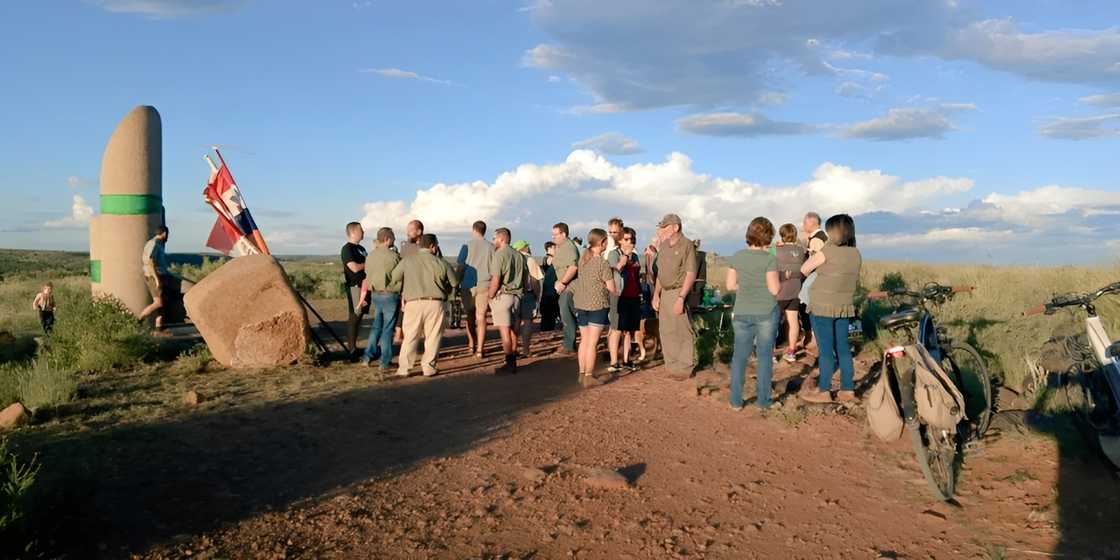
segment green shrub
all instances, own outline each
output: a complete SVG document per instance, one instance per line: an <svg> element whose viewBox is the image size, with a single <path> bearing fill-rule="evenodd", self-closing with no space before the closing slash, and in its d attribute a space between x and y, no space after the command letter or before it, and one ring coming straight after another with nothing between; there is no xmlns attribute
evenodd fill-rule
<svg viewBox="0 0 1120 560"><path fill-rule="evenodd" d="M170 266L170 272L175 275L195 283L200 281L211 273L215 271L223 265L228 259L206 256L204 256L202 261L199 265L183 264L174 264Z"/></svg>
<svg viewBox="0 0 1120 560"><path fill-rule="evenodd" d="M175 362L174 369L186 373L203 373L212 359L212 355L208 347L204 344L199 344L189 350L179 355Z"/></svg>
<svg viewBox="0 0 1120 560"><path fill-rule="evenodd" d="M130 311L114 298L108 297L93 298L88 294L70 294L59 305L59 311L52 335L45 339L44 355L52 367L66 371L103 372L114 368L132 366L144 359L154 348L153 342L143 326Z"/></svg>
<svg viewBox="0 0 1120 560"><path fill-rule="evenodd" d="M0 364L0 408L6 407L20 400L19 391L19 383L24 371L27 367L25 363L9 363L5 364Z"/></svg>
<svg viewBox="0 0 1120 560"><path fill-rule="evenodd" d="M9 451L5 440L0 440L0 544L0 553L13 553L26 552L26 547L22 551L17 548L17 543L21 542L20 534L27 507L27 497L40 468L36 458L21 464L13 454Z"/></svg>
<svg viewBox="0 0 1120 560"><path fill-rule="evenodd" d="M72 373L53 367L45 360L37 360L17 375L17 388L20 402L28 409L33 412L53 409L72 401L77 393L77 381Z"/></svg>

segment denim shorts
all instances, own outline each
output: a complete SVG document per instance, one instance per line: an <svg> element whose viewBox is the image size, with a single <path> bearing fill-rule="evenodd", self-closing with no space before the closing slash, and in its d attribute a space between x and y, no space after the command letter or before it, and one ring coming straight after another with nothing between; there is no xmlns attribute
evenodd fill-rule
<svg viewBox="0 0 1120 560"><path fill-rule="evenodd" d="M609 307L597 310L587 310L577 309L576 312L577 325L580 327L598 327L605 328L609 327L610 322L609 315Z"/></svg>

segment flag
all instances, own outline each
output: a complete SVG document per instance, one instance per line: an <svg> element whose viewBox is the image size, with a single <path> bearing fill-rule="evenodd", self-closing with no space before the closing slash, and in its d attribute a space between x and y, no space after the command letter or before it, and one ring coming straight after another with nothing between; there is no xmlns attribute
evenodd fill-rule
<svg viewBox="0 0 1120 560"><path fill-rule="evenodd" d="M218 216L207 241L206 246L228 255L233 251L239 256L248 254L269 253L268 248L220 152L216 151L221 165L214 173L203 192L205 201L214 208Z"/></svg>

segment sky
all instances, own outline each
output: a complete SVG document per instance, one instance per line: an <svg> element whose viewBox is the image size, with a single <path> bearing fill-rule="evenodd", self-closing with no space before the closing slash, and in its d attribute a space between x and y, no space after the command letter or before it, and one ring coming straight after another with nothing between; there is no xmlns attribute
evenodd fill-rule
<svg viewBox="0 0 1120 560"><path fill-rule="evenodd" d="M13 0L0 4L0 118L6 134L0 135L0 247L88 250L88 220L97 213L101 156L114 127L134 105L152 105L162 114L163 192L173 252L201 252L215 216L200 197L209 172L202 155L219 144L266 240L277 254L337 254L347 221L398 228L416 217L454 251L477 219L508 228L539 251L553 222L566 221L578 236L618 215L646 241L663 213L680 214L686 234L719 253L742 249L746 226L755 215L797 224L806 211L853 214L865 258L1028 264L1114 264L1120 256L1120 4L1114 1L826 0L477 0L473 1L289 0Z"/></svg>

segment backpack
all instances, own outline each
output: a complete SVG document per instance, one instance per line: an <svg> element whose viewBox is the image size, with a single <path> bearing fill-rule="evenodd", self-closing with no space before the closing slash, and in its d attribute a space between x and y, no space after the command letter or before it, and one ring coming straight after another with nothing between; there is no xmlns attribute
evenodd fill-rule
<svg viewBox="0 0 1120 560"><path fill-rule="evenodd" d="M890 442L897 440L901 436L904 426L896 391L892 384L891 379L895 374L889 361L885 361L877 380L865 397L865 407L869 426L874 434L883 441Z"/></svg>
<svg viewBox="0 0 1120 560"><path fill-rule="evenodd" d="M962 395L949 376L923 346L916 345L906 347L906 352L915 366L914 393L918 415L930 426L946 430L955 430L957 425L965 418L965 403Z"/></svg>

